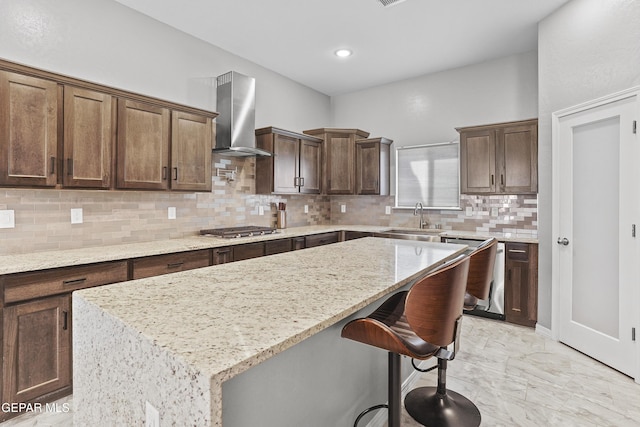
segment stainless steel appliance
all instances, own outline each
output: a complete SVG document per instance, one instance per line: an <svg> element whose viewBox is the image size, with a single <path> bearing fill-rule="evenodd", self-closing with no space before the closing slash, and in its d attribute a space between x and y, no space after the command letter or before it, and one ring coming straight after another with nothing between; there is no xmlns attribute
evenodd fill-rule
<svg viewBox="0 0 640 427"><path fill-rule="evenodd" d="M216 81L217 91L216 108L219 115L216 119L216 143L213 152L233 156L272 156L269 152L256 148L255 127L255 79L233 71L217 77Z"/></svg>
<svg viewBox="0 0 640 427"><path fill-rule="evenodd" d="M252 226L242 226L236 227L200 230L201 235L222 237L223 238L236 238L256 236L278 233L276 229L270 227Z"/></svg>
<svg viewBox="0 0 640 427"><path fill-rule="evenodd" d="M472 310L465 311L466 314L470 314L497 319L504 320L504 283L505 261L505 244L499 242L497 248L492 281L488 300L480 300L476 308ZM483 240L477 240L454 238L447 238L443 241L450 243L466 244L472 248L478 246Z"/></svg>

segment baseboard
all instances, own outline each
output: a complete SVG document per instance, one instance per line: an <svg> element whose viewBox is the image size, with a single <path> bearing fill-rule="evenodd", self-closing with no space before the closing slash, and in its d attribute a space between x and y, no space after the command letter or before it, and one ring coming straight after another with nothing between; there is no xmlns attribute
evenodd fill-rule
<svg viewBox="0 0 640 427"><path fill-rule="evenodd" d="M415 383L419 380L422 373L414 369L412 372L403 383L401 387L401 398L403 402L406 394L414 388ZM386 409L382 410L378 410L376 414L366 426L367 427L383 427L388 419L388 414ZM425 369L433 365L437 358L433 358L421 361L416 365L421 369Z"/></svg>
<svg viewBox="0 0 640 427"><path fill-rule="evenodd" d="M552 332L551 330L543 326L542 326L538 323L536 323L535 330L536 333L550 339L553 339Z"/></svg>

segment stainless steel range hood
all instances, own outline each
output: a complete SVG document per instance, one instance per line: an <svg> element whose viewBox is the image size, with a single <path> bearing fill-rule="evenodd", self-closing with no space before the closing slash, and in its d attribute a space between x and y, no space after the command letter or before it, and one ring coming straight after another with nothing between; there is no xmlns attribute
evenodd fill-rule
<svg viewBox="0 0 640 427"><path fill-rule="evenodd" d="M255 79L233 71L231 71L216 78L217 93L217 110L219 114L216 120L216 145L212 152L232 156L272 156L269 152L256 148L255 127Z"/></svg>

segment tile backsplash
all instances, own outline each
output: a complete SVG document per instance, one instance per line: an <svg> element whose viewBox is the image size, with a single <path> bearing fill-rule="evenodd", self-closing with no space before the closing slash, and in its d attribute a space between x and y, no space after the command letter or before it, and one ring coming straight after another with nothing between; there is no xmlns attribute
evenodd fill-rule
<svg viewBox="0 0 640 427"><path fill-rule="evenodd" d="M416 227L418 222L412 210L394 209L390 215L385 214L385 206L393 206L394 197L383 196L255 195L255 158L227 158L215 155L214 159L213 188L211 193L162 192L156 191L119 191L0 188L0 210L6 209L15 210L15 228L0 229L0 255L158 240L196 235L200 229L243 225L276 226L276 207L279 202L287 203L287 222L289 227L326 224L348 225L353 224ZM424 211L430 224L440 224L443 229L490 231L517 231L534 235L537 231L537 196L474 196L462 195L462 211ZM216 176L215 169L233 169L237 167L238 171L233 181ZM83 224L71 224L71 209L83 209ZM168 219L169 207L176 208L176 219ZM466 206L474 208L471 216L466 216ZM341 213L340 205L345 205L347 212ZM265 215L259 215L261 205ZM303 212L306 204L309 213Z"/></svg>
<svg viewBox="0 0 640 427"><path fill-rule="evenodd" d="M424 216L429 228L440 228L444 230L476 231L483 232L515 232L537 236L537 195L461 195L461 210L424 210ZM331 223L344 225L353 224L380 225L394 227L419 227L419 218L413 214L415 209L391 209L391 214L386 214L386 208L395 206L394 196L331 196ZM341 205L345 205L346 213L341 213ZM466 214L469 207L471 212Z"/></svg>

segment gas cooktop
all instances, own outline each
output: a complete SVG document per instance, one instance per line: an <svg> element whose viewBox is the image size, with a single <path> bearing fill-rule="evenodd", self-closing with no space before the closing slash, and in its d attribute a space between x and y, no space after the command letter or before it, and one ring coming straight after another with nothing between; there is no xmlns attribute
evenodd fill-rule
<svg viewBox="0 0 640 427"><path fill-rule="evenodd" d="M235 238L257 236L277 233L277 229L268 227L254 226L243 226L239 227L235 227L201 230L200 235L215 236L225 238Z"/></svg>

